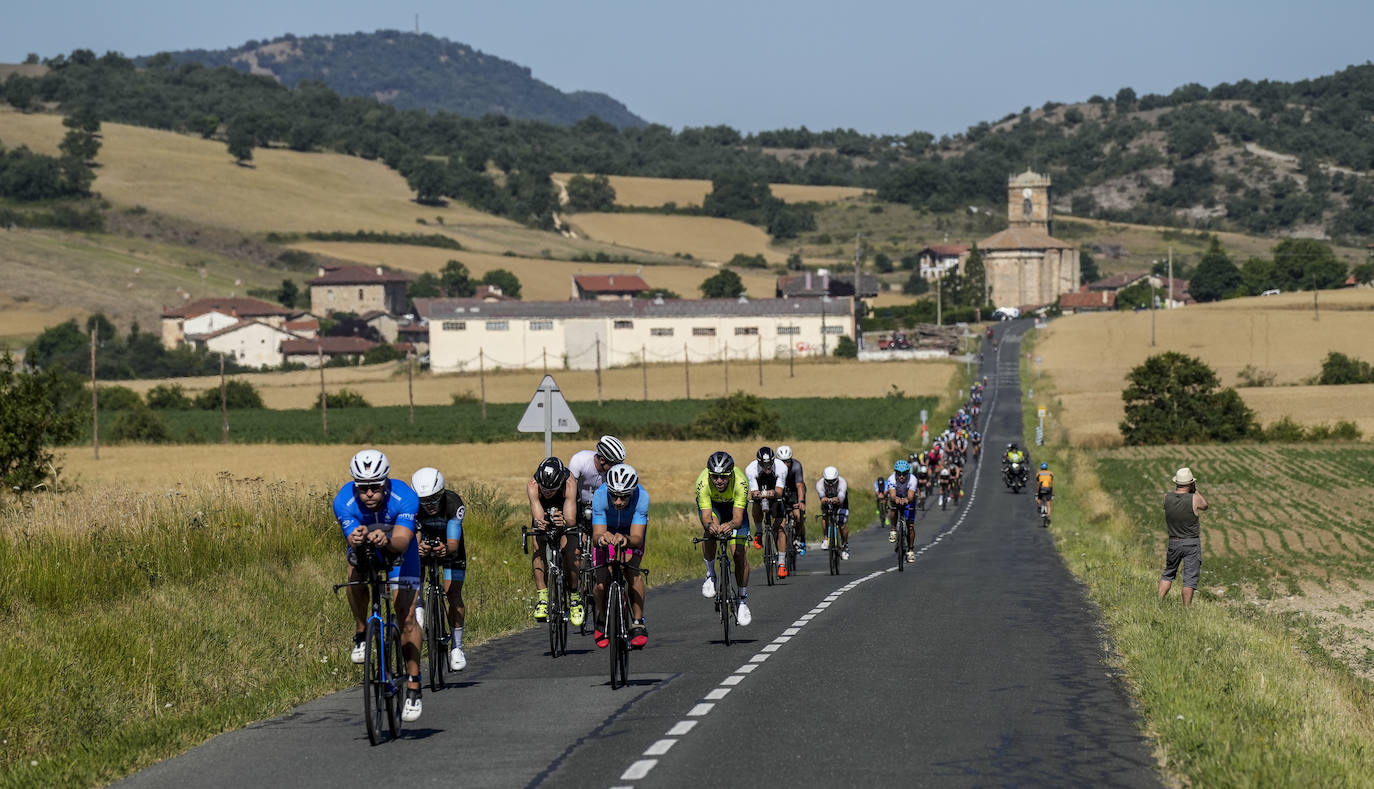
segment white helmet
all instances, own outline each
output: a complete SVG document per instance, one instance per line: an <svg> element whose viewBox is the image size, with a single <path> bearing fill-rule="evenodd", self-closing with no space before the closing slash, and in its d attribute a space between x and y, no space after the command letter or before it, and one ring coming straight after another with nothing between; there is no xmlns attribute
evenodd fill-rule
<svg viewBox="0 0 1374 789"><path fill-rule="evenodd" d="M777 459L785 461L792 459L793 455L791 445L783 445L778 447L775 454Z"/></svg>
<svg viewBox="0 0 1374 789"><path fill-rule="evenodd" d="M445 480L442 474L438 469L431 467L424 467L414 473L411 480L411 485L419 498L424 499L443 493L445 489Z"/></svg>
<svg viewBox="0 0 1374 789"><path fill-rule="evenodd" d="M609 492L619 495L625 495L633 492L638 484L638 478L636 470L627 464L621 463L608 470L606 477L606 484Z"/></svg>
<svg viewBox="0 0 1374 789"><path fill-rule="evenodd" d="M370 483L383 482L389 477L390 468L388 459L383 453L375 449L364 449L353 456L350 465L350 471L354 482Z"/></svg>
<svg viewBox="0 0 1374 789"><path fill-rule="evenodd" d="M823 471L823 479L827 482L834 482L838 480L839 476L837 468L833 466L827 466Z"/></svg>
<svg viewBox="0 0 1374 789"><path fill-rule="evenodd" d="M597 442L595 450L597 455L605 460L615 464L623 463L626 458L626 448L620 440L613 436L605 435Z"/></svg>

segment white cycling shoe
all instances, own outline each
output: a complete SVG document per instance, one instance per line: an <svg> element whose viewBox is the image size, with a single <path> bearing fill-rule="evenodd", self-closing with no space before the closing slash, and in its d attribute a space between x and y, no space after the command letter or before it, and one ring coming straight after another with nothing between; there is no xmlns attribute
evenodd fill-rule
<svg viewBox="0 0 1374 789"><path fill-rule="evenodd" d="M366 655L365 650L365 642L359 640L354 646L351 652L351 662L355 664L360 664L364 663Z"/></svg>
<svg viewBox="0 0 1374 789"><path fill-rule="evenodd" d="M841 552L841 558L847 562L850 558L850 553L848 549L843 549Z"/></svg>
<svg viewBox="0 0 1374 789"><path fill-rule="evenodd" d="M404 722L413 722L421 717L422 709L422 700L417 691L412 691L407 691L406 697L402 711L401 717ZM411 696L412 692L417 695Z"/></svg>
<svg viewBox="0 0 1374 789"><path fill-rule="evenodd" d="M916 559L916 555L914 550L907 550L907 562L914 562Z"/></svg>
<svg viewBox="0 0 1374 789"><path fill-rule="evenodd" d="M702 596L705 598L714 598L716 594L715 579L711 577L707 577L704 581L702 587ZM361 662L361 660L357 660L356 662Z"/></svg>
<svg viewBox="0 0 1374 789"><path fill-rule="evenodd" d="M467 663L465 655L460 647L455 647L450 651L449 662L449 669L452 671L461 671L466 667Z"/></svg>
<svg viewBox="0 0 1374 789"><path fill-rule="evenodd" d="M415 608L415 619L418 627L423 628L424 626L425 610L423 606L417 606Z"/></svg>
<svg viewBox="0 0 1374 789"><path fill-rule="evenodd" d="M742 600L737 604L736 617L737 621L740 626L747 626L751 624L752 620L752 615L750 610L746 601Z"/></svg>

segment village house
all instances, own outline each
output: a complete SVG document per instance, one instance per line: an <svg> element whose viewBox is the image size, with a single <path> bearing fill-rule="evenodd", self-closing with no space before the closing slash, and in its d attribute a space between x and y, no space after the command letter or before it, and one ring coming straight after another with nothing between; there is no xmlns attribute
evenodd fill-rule
<svg viewBox="0 0 1374 789"><path fill-rule="evenodd" d="M187 342L197 348L216 354L221 354L244 367L264 368L281 366L283 359L281 345L286 341L299 339L296 335L282 327L274 326L258 320L240 320L231 325L208 333L188 335Z"/></svg>
<svg viewBox="0 0 1374 789"><path fill-rule="evenodd" d="M308 281L310 292L312 311L326 317L336 312L346 312L361 315L375 310L400 315L406 311L407 301L406 291L408 283L413 279L412 275L399 272L389 272L380 266L349 266L345 267L321 267L317 277Z"/></svg>
<svg viewBox="0 0 1374 789"><path fill-rule="evenodd" d="M855 278L853 272L833 274L827 269L823 268L813 271L807 271L778 277L775 286L775 298L816 298L827 296L834 298L851 296L855 294L854 282ZM877 277L865 274L860 277L861 292L859 298L873 298L877 296L881 284Z"/></svg>
<svg viewBox="0 0 1374 789"><path fill-rule="evenodd" d="M161 340L164 348L172 350L188 341L188 335L209 334L233 325L243 320L254 320L279 328L287 321L304 313L275 304L251 298L236 297L196 299L181 306L164 309L161 315Z"/></svg>
<svg viewBox="0 0 1374 789"><path fill-rule="evenodd" d="M613 274L609 275L573 275L572 280L572 300L617 300L630 299L647 295L650 288L646 281L636 274Z"/></svg>
<svg viewBox="0 0 1374 789"><path fill-rule="evenodd" d="M925 247L917 253L918 263L918 270L921 277L929 282L934 282L940 279L947 273L960 267L970 251L970 246L962 244L945 244Z"/></svg>
<svg viewBox="0 0 1374 789"><path fill-rule="evenodd" d="M378 343L359 337L318 337L313 339L297 339L287 340L281 343L281 352L286 362L299 363L311 368L319 368L321 359L326 363L337 358L345 359L352 363L357 363L368 350L378 346Z"/></svg>

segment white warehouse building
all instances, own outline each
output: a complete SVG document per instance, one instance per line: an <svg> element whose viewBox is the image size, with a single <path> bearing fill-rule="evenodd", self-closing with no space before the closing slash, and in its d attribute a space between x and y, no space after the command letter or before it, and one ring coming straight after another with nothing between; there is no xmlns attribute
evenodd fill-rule
<svg viewBox="0 0 1374 789"><path fill-rule="evenodd" d="M639 364L645 357L651 363L718 361L722 359L769 359L830 354L841 336L855 337L850 298L826 298L746 300L738 299L523 302L485 302L474 299L437 299L432 302L429 319L431 368L435 373L470 371L483 364L488 369L588 369Z"/></svg>

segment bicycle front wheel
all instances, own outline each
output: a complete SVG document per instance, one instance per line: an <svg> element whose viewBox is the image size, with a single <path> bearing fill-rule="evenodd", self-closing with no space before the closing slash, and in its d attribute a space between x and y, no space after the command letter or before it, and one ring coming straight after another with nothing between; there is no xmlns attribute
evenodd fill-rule
<svg viewBox="0 0 1374 789"><path fill-rule="evenodd" d="M764 528L764 558L763 567L766 577L767 585L771 586L775 584L778 564L778 552L771 523L765 523Z"/></svg>
<svg viewBox="0 0 1374 789"><path fill-rule="evenodd" d="M555 570L548 573L547 590L548 594L548 616L547 620L551 658L558 658L562 653L562 647L566 645L565 592L561 570ZM561 555L557 560L561 561Z"/></svg>
<svg viewBox="0 0 1374 789"><path fill-rule="evenodd" d="M785 523L784 535L785 561L785 565L789 573L794 573L796 568L796 559L797 555L796 540L796 526L794 520L789 516Z"/></svg>
<svg viewBox="0 0 1374 789"><path fill-rule="evenodd" d="M386 663L388 670L387 680L390 686L391 693L387 697L388 728L392 739L399 737L401 730L401 717L408 677L405 658L402 651L399 628L395 622L388 622L386 629Z"/></svg>
<svg viewBox="0 0 1374 789"><path fill-rule="evenodd" d="M624 627L622 605L623 590L618 583L612 583L607 590L606 617L604 636L609 640L608 650L610 665L610 683L613 690L623 686L625 682L622 666L621 652L625 647L621 640L621 631Z"/></svg>
<svg viewBox="0 0 1374 789"><path fill-rule="evenodd" d="M444 641L444 627L446 623L446 613L444 609L445 598L442 587L437 587L431 583L427 588L426 601L426 618L424 626L425 645L428 652L428 672L431 691L437 691L444 686L444 672L447 661L447 650Z"/></svg>
<svg viewBox="0 0 1374 789"><path fill-rule="evenodd" d="M904 566L906 561L907 541L907 527L904 517L898 530L896 545L897 563L897 568L899 572L904 571Z"/></svg>
<svg viewBox="0 0 1374 789"><path fill-rule="evenodd" d="M731 586L732 580L731 573L732 569L728 554L723 553L719 560L720 567L718 592L720 601L720 607L723 629L723 642L725 646L731 646L730 631L731 625L735 615L735 603ZM723 545L723 551L729 551L732 547L728 542Z"/></svg>
<svg viewBox="0 0 1374 789"><path fill-rule="evenodd" d="M374 620L368 623L365 638L365 656L362 689L365 721L369 742L375 746L383 740L383 718L388 700L386 693L386 675L381 624Z"/></svg>

